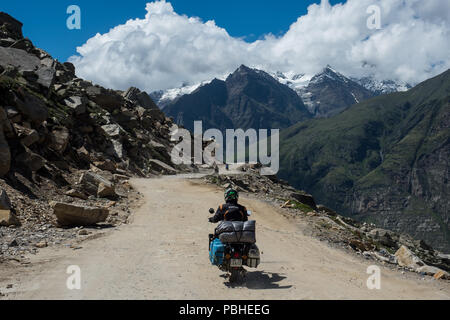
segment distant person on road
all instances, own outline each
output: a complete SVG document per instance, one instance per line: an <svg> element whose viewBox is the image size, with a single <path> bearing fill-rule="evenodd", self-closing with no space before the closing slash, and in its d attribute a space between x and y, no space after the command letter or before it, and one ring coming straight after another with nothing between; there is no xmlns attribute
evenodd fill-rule
<svg viewBox="0 0 450 320"><path fill-rule="evenodd" d="M229 164L226 164L225 167L228 172L229 169Z"/></svg>
<svg viewBox="0 0 450 320"><path fill-rule="evenodd" d="M209 222L214 223L221 221L247 221L248 219L247 209L243 205L238 204L238 200L239 196L237 190L230 188L225 191L224 196L226 203L219 206L214 216L209 218Z"/></svg>

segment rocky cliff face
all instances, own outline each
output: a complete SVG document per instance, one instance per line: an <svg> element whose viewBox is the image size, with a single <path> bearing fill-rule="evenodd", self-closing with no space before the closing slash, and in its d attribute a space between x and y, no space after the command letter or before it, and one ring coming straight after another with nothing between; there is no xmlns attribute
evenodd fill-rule
<svg viewBox="0 0 450 320"><path fill-rule="evenodd" d="M22 252L19 239L30 239L68 218L61 216L57 219L57 208L68 206L57 203L50 207L49 201L53 200L74 203L71 211L78 215L79 226L84 224L83 217L84 213L101 212L103 221L106 206L120 206L126 203L130 189L126 181L131 176L149 176L163 174L172 174L189 168L172 166L169 154L173 145L170 140L169 131L173 124L157 107L148 95L134 87L124 92L109 90L77 77L75 67L70 63L61 63L42 50L33 46L32 42L21 34L22 24L5 13L0 13L0 191L10 203L0 206L0 252ZM13 225L23 225L20 229L1 228ZM2 241L13 235L15 240ZM109 222L114 223L114 217L111 213ZM52 234L65 233L55 229ZM49 237L47 232L41 237Z"/></svg>
<svg viewBox="0 0 450 320"><path fill-rule="evenodd" d="M157 173L159 169L152 166L148 159L155 159L169 163L168 151L170 146L168 133L172 122L160 111L147 94L136 88L131 88L126 92L122 92L106 89L76 77L74 66L69 63L61 63L55 60L47 53L33 46L31 41L21 36L21 24L2 12L0 16L1 43L0 50L0 106L2 162L0 170L2 178L12 171L26 169L35 172L47 167L52 168L55 162L60 166L73 166L79 168L87 168L94 162L111 160L118 168L143 175Z"/></svg>

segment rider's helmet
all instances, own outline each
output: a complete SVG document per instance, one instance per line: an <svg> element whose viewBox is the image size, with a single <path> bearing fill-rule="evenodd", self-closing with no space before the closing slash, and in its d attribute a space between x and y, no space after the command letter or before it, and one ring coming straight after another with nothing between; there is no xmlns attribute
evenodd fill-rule
<svg viewBox="0 0 450 320"><path fill-rule="evenodd" d="M237 201L239 197L238 191L232 188L230 188L226 190L224 194L225 201L233 201L233 200Z"/></svg>

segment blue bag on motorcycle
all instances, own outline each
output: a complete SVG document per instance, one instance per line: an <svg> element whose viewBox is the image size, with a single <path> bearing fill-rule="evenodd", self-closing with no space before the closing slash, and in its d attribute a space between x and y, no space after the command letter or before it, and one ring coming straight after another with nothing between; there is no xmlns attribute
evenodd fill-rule
<svg viewBox="0 0 450 320"><path fill-rule="evenodd" d="M224 250L225 248L222 242L217 238L212 241L210 245L209 256L210 260L213 265L221 265L223 261L224 257Z"/></svg>

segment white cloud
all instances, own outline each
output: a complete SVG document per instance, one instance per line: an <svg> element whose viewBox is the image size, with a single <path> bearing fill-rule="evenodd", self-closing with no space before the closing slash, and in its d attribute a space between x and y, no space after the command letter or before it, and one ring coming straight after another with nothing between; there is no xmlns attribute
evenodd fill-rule
<svg viewBox="0 0 450 320"><path fill-rule="evenodd" d="M450 2L446 0L349 0L344 4L330 5L327 1L309 6L307 14L298 18L283 36L266 35L265 39L249 43L229 35L226 30L216 25L214 21L204 22L198 18L177 14L170 3L163 1L148 3L146 7L147 13L144 19L130 20L102 35L98 34L76 50L79 54L70 59L76 66L78 75L111 88L124 89L130 86L136 86L149 91L177 87L187 82L193 84L231 72L241 64L257 67L270 71L278 71L314 74L328 64L348 76L374 75L379 79L391 79L416 83L446 70L450 67ZM367 8L374 4L380 6L382 27L379 31L367 29Z"/></svg>

